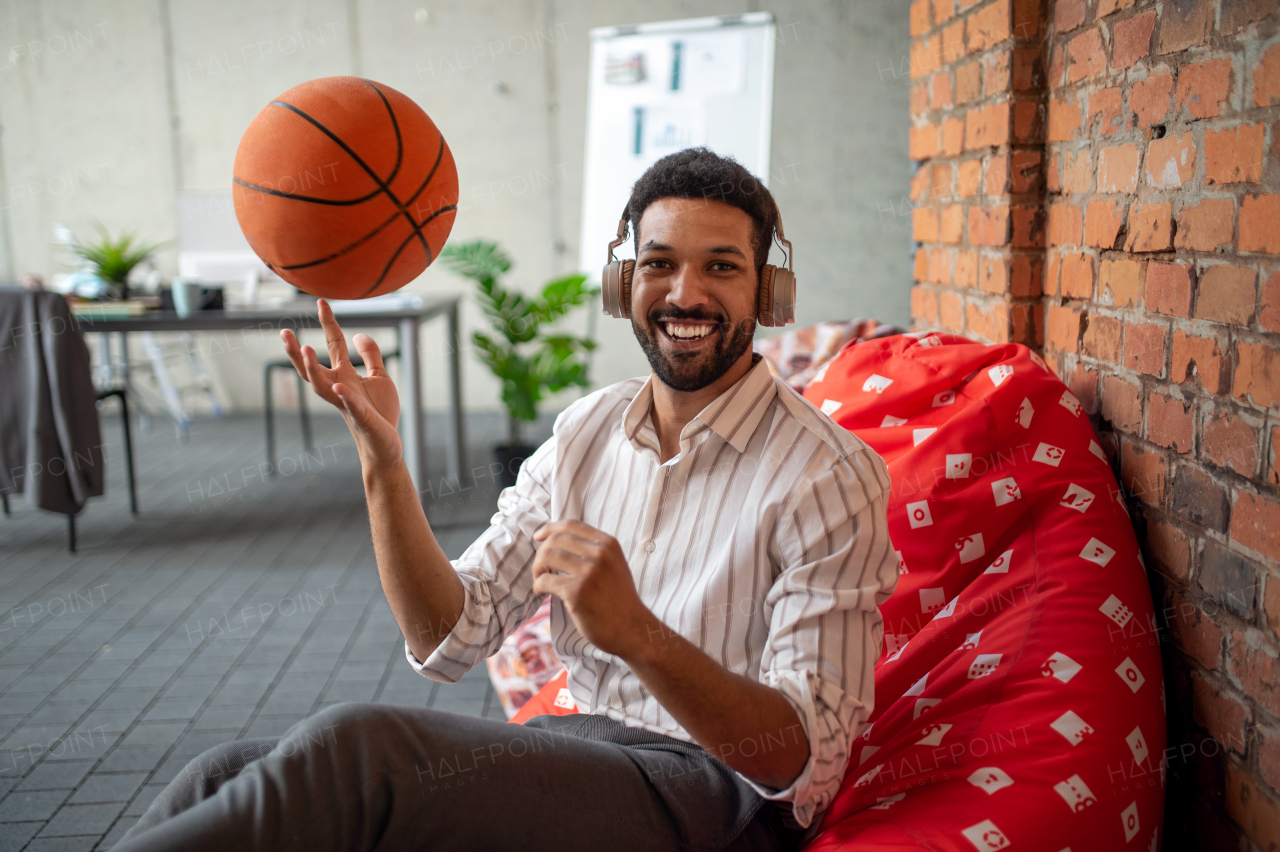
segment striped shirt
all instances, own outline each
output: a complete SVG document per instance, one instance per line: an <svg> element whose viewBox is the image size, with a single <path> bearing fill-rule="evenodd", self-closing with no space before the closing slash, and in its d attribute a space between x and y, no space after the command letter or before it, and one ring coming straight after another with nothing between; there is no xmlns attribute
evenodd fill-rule
<svg viewBox="0 0 1280 852"><path fill-rule="evenodd" d="M766 799L791 803L793 820L806 827L830 804L842 780L852 746L873 707L873 668L881 647L882 623L878 610L897 582L897 562L888 534L884 503L890 484L884 461L851 433L838 426L758 363L681 430L679 454L662 464L651 416L652 378L624 381L577 400L558 417L553 436L524 463L515 486L503 491L490 527L454 564L465 588L464 611L452 631L422 664L405 650L416 671L449 683L498 650L505 636L536 611L544 596L532 593L533 532L558 519L578 519L615 537L626 555L641 600L660 620L729 670L778 689L795 708L812 752L802 772L785 791L753 785ZM652 696L622 660L593 646L578 632L559 599L553 599L550 617L554 648L568 668L568 685L580 712L598 713L637 727L691 742L690 734Z"/></svg>

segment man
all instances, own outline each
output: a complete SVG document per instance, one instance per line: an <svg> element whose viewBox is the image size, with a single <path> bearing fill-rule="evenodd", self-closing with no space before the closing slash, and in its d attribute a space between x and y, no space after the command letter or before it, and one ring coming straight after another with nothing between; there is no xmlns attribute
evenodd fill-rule
<svg viewBox="0 0 1280 852"><path fill-rule="evenodd" d="M318 308L333 366L328 370L286 330L285 349L301 374L344 415L359 451L380 578L415 670L440 681L454 681L488 656L551 594L555 649L565 661L578 715L536 718L523 727L419 708L339 704L297 725L282 740L234 744L196 758L118 849L298 848L303 849L779 849L813 823L838 790L852 745L872 708L873 668L881 643L880 604L892 591L898 576L884 516L888 476L881 458L772 376L751 349L759 282L778 214L768 190L735 162L698 148L660 159L636 184L626 212L634 227L637 257L630 299L633 330L652 366L651 376L614 385L575 402L557 420L553 437L523 464L516 486L502 492L491 527L453 564L432 535L401 454L397 396L372 339L357 334L353 342L369 368L364 378L350 365L345 340L326 303Z"/></svg>

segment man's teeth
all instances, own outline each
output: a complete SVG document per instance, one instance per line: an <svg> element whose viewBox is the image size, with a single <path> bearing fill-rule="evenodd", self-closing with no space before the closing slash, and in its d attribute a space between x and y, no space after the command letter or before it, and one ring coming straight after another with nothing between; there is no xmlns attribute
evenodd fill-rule
<svg viewBox="0 0 1280 852"><path fill-rule="evenodd" d="M670 323L664 323L663 325L666 332L671 338L688 339L695 339L703 337L711 333L715 326L707 325L697 325Z"/></svg>

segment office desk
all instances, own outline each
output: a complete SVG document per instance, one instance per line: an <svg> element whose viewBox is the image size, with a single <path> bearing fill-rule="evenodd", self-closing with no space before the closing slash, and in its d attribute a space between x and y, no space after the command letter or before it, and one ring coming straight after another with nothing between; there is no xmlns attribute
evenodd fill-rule
<svg viewBox="0 0 1280 852"><path fill-rule="evenodd" d="M447 476L454 482L460 482L466 467L461 394L459 322L458 314L459 296L424 296L416 307L338 313L336 318L345 330L364 328L397 328L400 354L401 376L397 386L401 397L401 419L399 430L404 446L405 460L420 496L428 486L420 365L420 324L443 315L447 324L446 348L449 360L449 421L447 437ZM136 316L116 318L77 316L78 325L84 333L119 333L123 342L128 332L252 331L277 333L285 328L297 331L319 328L314 299L299 299L274 307L249 307L210 311L194 311L185 317L166 311L150 311Z"/></svg>

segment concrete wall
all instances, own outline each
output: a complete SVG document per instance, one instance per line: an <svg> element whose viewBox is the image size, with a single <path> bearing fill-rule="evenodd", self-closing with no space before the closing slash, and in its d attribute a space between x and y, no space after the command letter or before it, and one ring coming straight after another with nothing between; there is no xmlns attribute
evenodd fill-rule
<svg viewBox="0 0 1280 852"><path fill-rule="evenodd" d="M60 221L87 235L95 220L158 240L177 237L177 193L226 189L239 135L271 97L306 79L337 74L367 75L417 99L444 131L458 163L463 196L453 239L499 239L517 260L513 281L528 289L573 268L578 249L590 27L761 10L756 0L659 0L642 4L605 0L453 0L425 5L377 0L164 0L137 2L7 0L0 13L0 276L68 271L67 257L52 246L51 225ZM910 232L907 204L906 82L907 4L891 0L791 0L768 7L778 18L773 141L773 185L798 252L799 323L866 314L905 324L909 318ZM205 346L218 383L234 407L255 407L261 395L256 363L278 351L274 340L262 339L234 351ZM602 385L648 369L623 325L603 317L596 327L609 341L596 362L595 378ZM464 367L469 406L495 407L496 385L470 357ZM466 282L433 267L409 288L426 291L461 291ZM440 387L439 358L427 357L428 395ZM156 259L166 276L176 270L172 249ZM464 321L476 325L478 314L468 306ZM585 331L584 312L572 322Z"/></svg>

